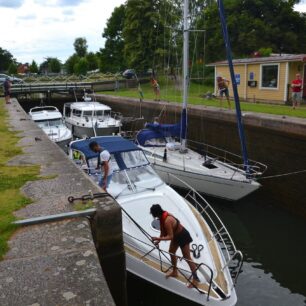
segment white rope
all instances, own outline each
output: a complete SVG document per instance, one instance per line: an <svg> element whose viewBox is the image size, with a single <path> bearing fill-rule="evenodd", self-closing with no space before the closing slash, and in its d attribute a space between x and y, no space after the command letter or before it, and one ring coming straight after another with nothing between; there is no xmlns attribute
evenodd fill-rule
<svg viewBox="0 0 306 306"><path fill-rule="evenodd" d="M258 178L258 180L269 179L283 177L287 176L300 174L305 173L306 173L306 169L304 170L298 171L286 173L277 175L269 176Z"/></svg>

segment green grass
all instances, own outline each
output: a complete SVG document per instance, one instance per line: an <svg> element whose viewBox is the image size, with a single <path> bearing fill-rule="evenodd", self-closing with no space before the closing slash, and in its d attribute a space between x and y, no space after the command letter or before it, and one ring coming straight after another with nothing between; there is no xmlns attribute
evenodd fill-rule
<svg viewBox="0 0 306 306"><path fill-rule="evenodd" d="M15 156L22 153L22 149L16 146L19 139L15 132L9 131L7 121L7 113L4 107L4 100L0 98L0 140L1 138L0 147L0 261L8 249L7 241L12 235L16 227L12 222L17 219L13 216L13 212L31 203L31 200L25 197L21 194L20 189L26 182L35 180L39 178L39 166L7 166L8 161Z"/></svg>
<svg viewBox="0 0 306 306"><path fill-rule="evenodd" d="M263 103L255 103L245 102L241 101L241 107L242 111L246 112L250 112L270 114L295 117L306 118L306 106L303 106L297 109L293 110L291 106L283 105L279 105ZM214 91L212 87L191 83L188 102L190 104L202 105L205 106L220 107L220 99L206 99L200 96L204 95L208 92L212 92ZM169 82L168 84L164 81L160 82L161 88L161 100L165 101L182 103L182 93ZM101 92L105 94L127 97L139 98L138 88L133 88L131 89L124 89L114 92ZM152 88L150 84L145 84L141 86L145 99L154 99L155 97ZM222 107L227 109L227 103L224 99ZM232 108L234 107L234 102L231 100Z"/></svg>

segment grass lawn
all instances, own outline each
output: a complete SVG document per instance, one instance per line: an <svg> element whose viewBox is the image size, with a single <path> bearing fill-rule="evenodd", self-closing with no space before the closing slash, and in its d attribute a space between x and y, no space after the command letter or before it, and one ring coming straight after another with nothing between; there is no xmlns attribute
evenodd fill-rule
<svg viewBox="0 0 306 306"><path fill-rule="evenodd" d="M7 242L17 227L11 224L16 219L13 214L13 212L32 202L21 194L20 189L27 181L35 180L39 178L39 166L7 166L7 162L13 157L22 153L22 149L16 146L19 138L16 133L8 130L7 117L7 113L4 106L4 100L0 98L0 179L0 261L8 248Z"/></svg>
<svg viewBox="0 0 306 306"><path fill-rule="evenodd" d="M301 108L293 110L290 106L284 105L279 105L260 103L241 102L241 107L242 111L247 112L251 112L271 114L278 115L291 116L295 117L306 118L306 106L302 106ZM188 103L193 104L217 107L220 107L220 101L217 99L206 99L200 96L209 92L213 92L213 88L197 84L191 83L189 94L189 98ZM167 85L164 80L161 84L161 100L172 102L182 102L182 96L180 91L175 88L172 84ZM106 94L113 95L136 98L139 98L139 93L137 88L130 89L124 89L114 92L100 92ZM154 99L154 94L152 88L150 84L144 84L141 86L145 99ZM227 103L225 98L223 102L223 107L227 109ZM234 102L231 100L232 108L234 107Z"/></svg>

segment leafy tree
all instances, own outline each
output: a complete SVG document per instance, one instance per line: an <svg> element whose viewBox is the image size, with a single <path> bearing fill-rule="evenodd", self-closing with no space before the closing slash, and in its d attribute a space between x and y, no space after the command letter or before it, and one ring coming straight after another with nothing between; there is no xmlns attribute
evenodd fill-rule
<svg viewBox="0 0 306 306"><path fill-rule="evenodd" d="M8 51L0 47L0 71L6 71L9 67L11 63L15 61L12 54Z"/></svg>
<svg viewBox="0 0 306 306"><path fill-rule="evenodd" d="M48 62L48 67L50 72L55 73L59 73L61 70L61 62L56 58L50 58Z"/></svg>
<svg viewBox="0 0 306 306"><path fill-rule="evenodd" d="M99 68L99 60L98 56L94 53L93 52L89 52L86 56L85 58L86 58L88 65L88 71L90 71L95 70Z"/></svg>
<svg viewBox="0 0 306 306"><path fill-rule="evenodd" d="M17 74L17 64L15 62L11 62L8 68L8 73L12 75Z"/></svg>
<svg viewBox="0 0 306 306"><path fill-rule="evenodd" d="M78 38L76 38L73 45L76 53L79 57L84 57L87 53L87 49L88 47L86 38L80 37Z"/></svg>
<svg viewBox="0 0 306 306"><path fill-rule="evenodd" d="M29 68L31 73L38 73L38 66L36 62L34 61L36 60L33 60Z"/></svg>
<svg viewBox="0 0 306 306"><path fill-rule="evenodd" d="M74 69L74 73L76 73L78 75L86 75L89 68L89 65L87 59L83 57L84 58L82 58L75 64Z"/></svg>
<svg viewBox="0 0 306 306"><path fill-rule="evenodd" d="M99 55L100 59L100 70L104 72L117 72L123 70L126 66L124 55L124 42L122 34L124 26L125 14L125 4L115 8L110 18L108 19L106 27L103 32L102 37L106 39L104 48L100 49Z"/></svg>
<svg viewBox="0 0 306 306"><path fill-rule="evenodd" d="M305 34L306 28L306 18L304 14L294 11L294 4L298 2L293 0L271 0L267 1L261 0L224 0L224 4L226 12L229 32L234 56L239 57L249 56L256 50L263 46L270 46L274 52L293 53L306 53L306 48ZM206 7L203 14L198 22L197 27L206 30L206 58L208 62L223 59L225 58L225 49L219 19L219 15L216 3L214 1L211 5Z"/></svg>
<svg viewBox="0 0 306 306"><path fill-rule="evenodd" d="M170 28L174 21L167 22L168 12L174 12L175 7L174 4L177 1L145 0L129 0L126 4L126 8L123 33L124 45L124 52L125 58L129 66L138 70L139 71L144 71L150 68L158 68L163 65L167 56L167 52L169 48L168 42L170 39L171 32Z"/></svg>
<svg viewBox="0 0 306 306"><path fill-rule="evenodd" d="M68 74L72 74L74 73L74 69L75 65L79 62L80 58L77 54L74 54L68 58L65 64L66 69Z"/></svg>

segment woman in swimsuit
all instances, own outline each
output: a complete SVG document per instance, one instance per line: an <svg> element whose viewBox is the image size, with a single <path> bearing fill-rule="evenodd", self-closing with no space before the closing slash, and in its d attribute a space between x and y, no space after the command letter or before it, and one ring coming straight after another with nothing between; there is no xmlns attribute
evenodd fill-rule
<svg viewBox="0 0 306 306"><path fill-rule="evenodd" d="M153 217L160 219L160 230L161 232L160 237L152 237L152 239L155 244L159 244L160 241L164 241L171 240L170 244L169 253L171 254L172 270L166 274L166 277L178 277L177 261L177 257L175 254L178 248L180 247L184 258L186 259L192 273L193 284L196 285L200 281L197 275L196 270L197 269L196 264L192 261L190 253L190 243L193 241L189 233L183 226L177 218L167 212L163 210L159 204L155 204L151 207L150 211ZM190 283L188 287L192 288L194 286Z"/></svg>

